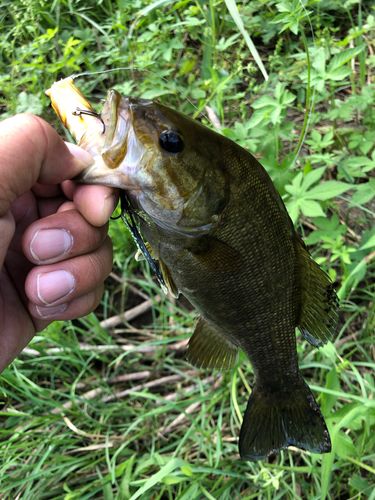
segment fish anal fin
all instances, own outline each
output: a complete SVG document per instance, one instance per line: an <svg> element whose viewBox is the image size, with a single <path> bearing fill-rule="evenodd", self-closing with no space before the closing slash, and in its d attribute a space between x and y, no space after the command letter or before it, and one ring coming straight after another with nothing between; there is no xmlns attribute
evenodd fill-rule
<svg viewBox="0 0 375 500"><path fill-rule="evenodd" d="M161 271L166 285L170 293L174 298L178 298L179 296L179 291L170 272L168 267L167 266L159 256L159 262Z"/></svg>
<svg viewBox="0 0 375 500"><path fill-rule="evenodd" d="M303 242L300 238L296 238L295 242L301 273L301 309L298 322L298 326L301 332L308 342L314 346L319 347L327 343L332 337L335 332L338 321L339 305L339 301L332 282L330 278L311 257Z"/></svg>
<svg viewBox="0 0 375 500"><path fill-rule="evenodd" d="M225 337L225 335L211 326L204 320L204 319L200 318L187 347L187 358L190 363L198 368L211 369L226 370L235 366L238 361L238 347Z"/></svg>
<svg viewBox="0 0 375 500"><path fill-rule="evenodd" d="M257 461L288 447L293 446L315 453L327 453L331 451L331 440L324 419L316 402L308 386L301 377L300 384L289 392L284 392L277 394L271 393L255 384L248 403L241 429L239 443L240 455L243 460Z"/></svg>

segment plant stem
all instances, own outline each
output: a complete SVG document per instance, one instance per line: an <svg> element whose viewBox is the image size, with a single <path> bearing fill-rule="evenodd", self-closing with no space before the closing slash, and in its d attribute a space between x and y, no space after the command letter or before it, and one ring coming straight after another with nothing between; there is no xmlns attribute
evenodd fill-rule
<svg viewBox="0 0 375 500"><path fill-rule="evenodd" d="M276 143L275 145L276 157L277 163L279 160L279 144L278 140L279 132L279 126L278 126L274 128L275 134L275 138Z"/></svg>
<svg viewBox="0 0 375 500"><path fill-rule="evenodd" d="M307 62L307 69L308 73L307 78L306 101L306 112L303 124L298 143L294 151L294 154L297 155L299 151L303 141L305 137L309 116L310 101L311 85L311 66L309 53L306 36L303 30L301 30L301 33L303 41L306 54Z"/></svg>
<svg viewBox="0 0 375 500"><path fill-rule="evenodd" d="M366 77L366 58L365 51L362 51L358 56L358 57L360 64L360 80L361 90L363 86L364 86ZM359 2L358 9L358 26L361 31L363 26L362 21L362 15L361 2ZM357 42L357 46L362 44L363 42L363 37L361 33L358 37Z"/></svg>

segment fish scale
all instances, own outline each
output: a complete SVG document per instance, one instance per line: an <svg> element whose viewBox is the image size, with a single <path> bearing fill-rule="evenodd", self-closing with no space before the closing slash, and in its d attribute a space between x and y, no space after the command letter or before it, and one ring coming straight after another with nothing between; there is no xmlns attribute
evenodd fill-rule
<svg viewBox="0 0 375 500"><path fill-rule="evenodd" d="M338 317L338 301L331 280L312 259L301 239L296 232L281 198L264 168L250 153L233 142L178 112L154 102L125 96L111 89L99 117L106 130L92 122L94 112L70 78L55 83L48 92L54 108L82 147L95 156L94 161L76 179L82 183L107 185L125 190L133 214L138 214L140 229L147 243L139 242L139 231L131 230L140 248L137 258L144 252L145 258L157 260L165 283L174 297L182 292L201 314L188 345L188 360L197 367L209 369L231 369L238 363L238 350L242 348L252 365L255 377L240 432L239 449L243 460L258 460L292 445L316 453L325 453L331 450L330 438L322 414L299 370L295 331L296 326L311 344L319 348L333 336ZM83 113L78 121L73 113L78 103L90 113L87 124Z"/></svg>

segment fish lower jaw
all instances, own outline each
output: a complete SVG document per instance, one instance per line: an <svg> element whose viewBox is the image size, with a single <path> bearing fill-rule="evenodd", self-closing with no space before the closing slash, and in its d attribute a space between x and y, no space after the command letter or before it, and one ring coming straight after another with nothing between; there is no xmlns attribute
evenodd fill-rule
<svg viewBox="0 0 375 500"><path fill-rule="evenodd" d="M77 175L73 180L85 184L97 184L109 187L117 188L125 190L131 190L140 191L141 189L134 179L130 178L122 172L116 169L111 169L106 166L99 154L96 160Z"/></svg>

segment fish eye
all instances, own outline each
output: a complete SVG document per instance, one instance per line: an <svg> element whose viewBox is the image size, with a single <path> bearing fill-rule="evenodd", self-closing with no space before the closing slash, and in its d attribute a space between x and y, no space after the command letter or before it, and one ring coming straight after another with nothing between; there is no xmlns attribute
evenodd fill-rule
<svg viewBox="0 0 375 500"><path fill-rule="evenodd" d="M169 153L177 153L181 152L184 148L184 143L182 139L178 133L174 131L170 130L165 130L160 134L159 138L159 142L162 149Z"/></svg>

